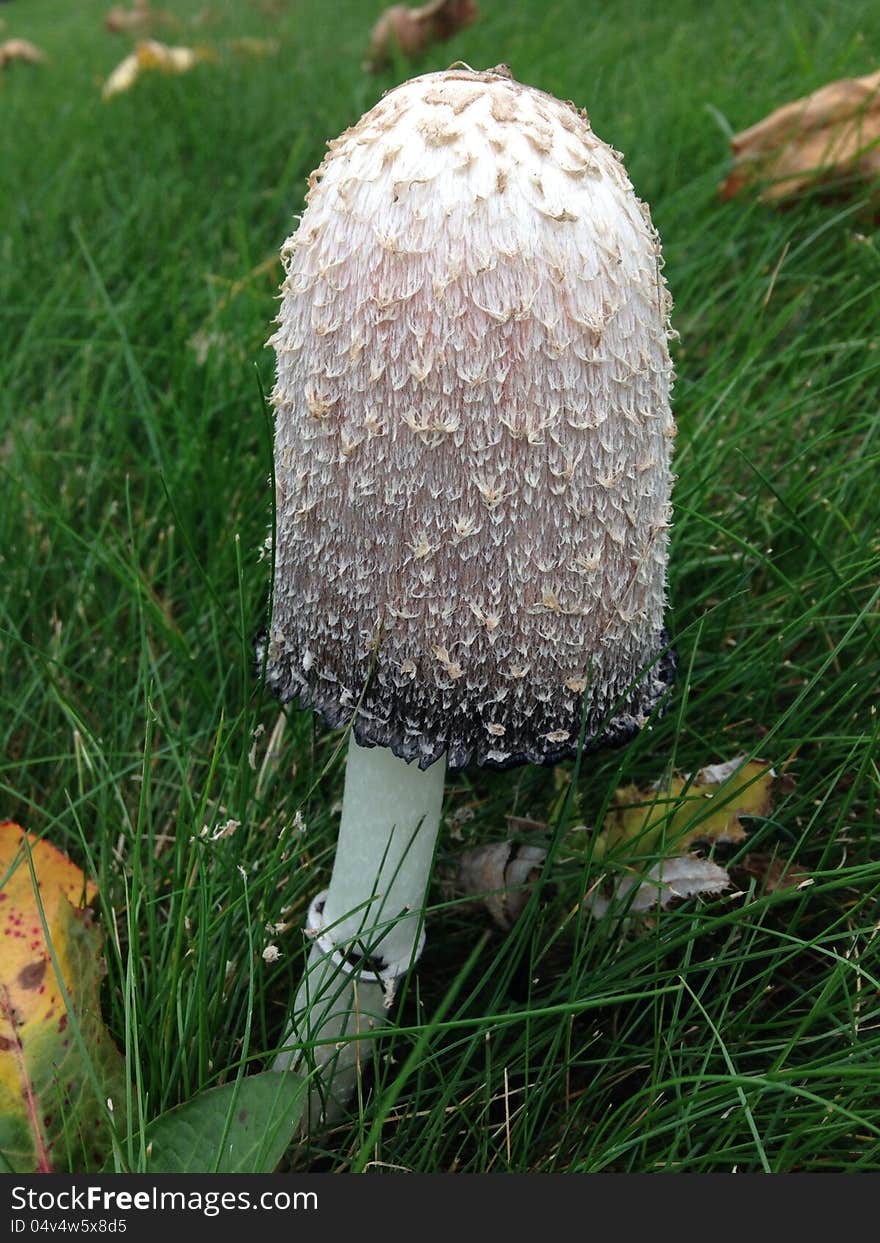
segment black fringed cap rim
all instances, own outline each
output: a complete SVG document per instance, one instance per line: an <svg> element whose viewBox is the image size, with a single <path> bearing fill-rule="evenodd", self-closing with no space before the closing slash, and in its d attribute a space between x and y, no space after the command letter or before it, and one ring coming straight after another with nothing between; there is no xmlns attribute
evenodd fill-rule
<svg viewBox="0 0 880 1243"><path fill-rule="evenodd" d="M665 710L664 700L675 680L678 659L665 628L661 633L655 656L636 683L616 703L593 731L584 730L584 695L578 696L576 728L565 742L546 742L546 730L535 728L533 745L523 745L502 756L484 743L476 728L464 734L460 729L451 738L430 737L411 728L402 729L393 710L383 719L363 712L357 705L343 704L331 684L327 689L281 679L266 667L266 630L264 626L254 642L258 677L266 673L266 685L283 704L297 702L302 711L311 708L331 730L350 725L356 742L365 748L384 747L405 762L416 762L425 770L446 754L448 770L455 771L474 766L503 771L527 764L549 766L582 754L623 747L637 735L655 712ZM545 706L536 704L536 712L545 712Z"/></svg>

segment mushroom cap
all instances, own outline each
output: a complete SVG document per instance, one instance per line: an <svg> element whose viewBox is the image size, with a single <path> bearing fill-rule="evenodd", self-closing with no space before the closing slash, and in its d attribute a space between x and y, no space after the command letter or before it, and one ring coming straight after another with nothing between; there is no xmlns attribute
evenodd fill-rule
<svg viewBox="0 0 880 1243"><path fill-rule="evenodd" d="M658 237L617 153L599 140L576 107L514 81L504 67L483 73L458 68L418 77L393 90L336 140L310 182L306 211L282 251L286 272L273 344L277 355L275 461L277 506L274 593L265 657L267 680L280 697L315 707L332 727L351 720L358 743L383 746L425 768L446 752L449 766L549 763L576 751L582 729L586 746L624 742L645 722L671 680L674 665L663 631L673 423L670 407L669 311Z"/></svg>

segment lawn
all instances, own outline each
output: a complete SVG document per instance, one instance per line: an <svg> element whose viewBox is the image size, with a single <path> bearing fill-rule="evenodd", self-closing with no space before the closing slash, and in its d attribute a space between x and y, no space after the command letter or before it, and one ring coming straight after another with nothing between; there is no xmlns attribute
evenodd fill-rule
<svg viewBox="0 0 880 1243"><path fill-rule="evenodd" d="M432 890L425 955L392 1011L392 1032L374 1043L350 1120L288 1153L294 1170L771 1172L880 1169L880 862L878 825L880 250L868 194L806 199L781 213L744 198L720 205L716 190L728 167L728 135L832 79L877 69L880 7L865 0L747 5L740 0L600 3L482 0L483 19L420 62L419 70L508 62L517 77L587 108L596 132L619 151L662 236L674 309L677 425L670 624L681 666L669 711L627 748L549 770L471 771L449 778L440 868L460 849L506 836L509 815L545 823L549 858L540 892L511 932L494 930L487 914ZM271 561L260 553L272 522L271 352L265 349L282 273L277 258L326 143L409 71L402 64L371 77L360 66L376 3L166 0L183 25L168 41L212 46L218 54L181 77L147 74L130 92L102 102L100 86L129 44L103 30L104 2L17 0L0 6L1 35L32 38L50 60L0 73L0 814L66 850L97 882L107 968L101 995L108 1027L128 1060L131 1118L145 1120L268 1060L282 1042L287 1008L304 960L304 911L329 874L341 788L340 737L272 701L255 674L251 640L266 620ZM753 880L718 898L692 899L648 919L590 922L578 904L602 873L577 825L600 826L615 789L741 755L761 758L793 778L733 852L770 855L800 869L811 883L773 889ZM278 40L278 54L256 59L227 43L245 35ZM143 1149L128 1143L120 1161L142 1169ZM232 819L240 828L215 842L202 837Z"/></svg>

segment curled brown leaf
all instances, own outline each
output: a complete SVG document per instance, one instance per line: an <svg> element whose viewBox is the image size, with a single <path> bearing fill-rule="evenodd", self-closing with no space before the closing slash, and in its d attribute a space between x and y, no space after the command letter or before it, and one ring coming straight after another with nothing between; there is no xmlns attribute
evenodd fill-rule
<svg viewBox="0 0 880 1243"><path fill-rule="evenodd" d="M421 54L432 44L446 41L459 31L473 24L480 14L475 0L433 0L419 8L410 8L404 5L395 5L384 12L373 28L365 67L376 72L390 62L392 48L396 46L405 57L412 58Z"/></svg>
<svg viewBox="0 0 880 1243"><path fill-rule="evenodd" d="M476 898L485 906L497 926L503 930L509 930L521 914L539 877L546 855L544 847L506 841L493 843L468 850L459 855L447 881L447 892L451 895Z"/></svg>
<svg viewBox="0 0 880 1243"><path fill-rule="evenodd" d="M180 24L172 14L152 8L149 0L133 0L132 8L127 9L119 5L114 6L106 13L104 21L105 29L112 33L127 34L142 34L157 26L176 26Z"/></svg>
<svg viewBox="0 0 880 1243"><path fill-rule="evenodd" d="M758 188L761 201L774 203L790 199L818 184L838 186L851 179L871 180L880 174L880 70L867 76L834 81L806 97L785 104L763 120L731 138L734 167L718 191L723 202L747 189Z"/></svg>
<svg viewBox="0 0 880 1243"><path fill-rule="evenodd" d="M19 38L12 38L0 44L0 70L13 61L31 64L37 64L45 62L47 58L45 53L30 41Z"/></svg>
<svg viewBox="0 0 880 1243"><path fill-rule="evenodd" d="M801 867L784 858L760 852L747 852L730 869L738 884L746 887L751 880L755 881L758 889L766 893L801 887L810 880L809 874Z"/></svg>
<svg viewBox="0 0 880 1243"><path fill-rule="evenodd" d="M584 900L584 909L595 918L601 919L614 907L623 908L628 915L642 914L658 906L664 910L673 900L705 895L718 895L731 885L728 871L711 861L692 854L685 855L659 860L644 872L626 872L611 883L590 889Z"/></svg>

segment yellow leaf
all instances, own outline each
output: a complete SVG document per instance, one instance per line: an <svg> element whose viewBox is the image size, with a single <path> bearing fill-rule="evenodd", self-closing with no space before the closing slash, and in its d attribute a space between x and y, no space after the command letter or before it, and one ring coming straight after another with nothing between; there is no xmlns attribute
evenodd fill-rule
<svg viewBox="0 0 880 1243"><path fill-rule="evenodd" d="M142 72L151 71L178 74L187 71L200 61L210 59L211 55L208 49L169 46L155 40L141 40L134 51L117 66L106 81L102 90L103 99L107 99L131 88Z"/></svg>
<svg viewBox="0 0 880 1243"><path fill-rule="evenodd" d="M740 842L746 835L740 816L767 816L773 807L774 771L763 761L755 760L745 763L739 757L727 763L709 766L691 777L677 774L664 786L643 790L633 785L617 789L613 797L613 807L606 816L603 829L595 843L594 858L602 858L619 845L629 843L641 854L682 854L696 841L717 842Z"/></svg>
<svg viewBox="0 0 880 1243"><path fill-rule="evenodd" d="M103 86L102 95L104 99L127 90L133 85L140 71L137 55L133 53L125 57L123 61L113 70Z"/></svg>
<svg viewBox="0 0 880 1243"><path fill-rule="evenodd" d="M0 823L0 1129L0 1150L13 1169L49 1171L78 1153L78 1169L96 1167L106 1154L105 1095L113 1094L122 1105L122 1060L101 1022L98 998L100 971L100 936L85 905L97 892L71 860L48 842L36 839L9 821ZM73 1019L91 1057L91 1076L70 1027ZM96 1096L93 1075L102 1083L102 1096ZM30 863L39 889L38 904Z"/></svg>
<svg viewBox="0 0 880 1243"><path fill-rule="evenodd" d="M44 1023L65 1010L53 972L23 847L24 831L17 825L4 821L0 826L0 941L2 945L2 967L0 971L0 985L24 1029L31 1023ZM95 886L87 883L81 870L65 855L51 844L28 835L35 872L38 878L44 914L63 975L67 979L64 945L56 944L62 899L79 908L95 896ZM0 1040L9 1034L0 1015Z"/></svg>

